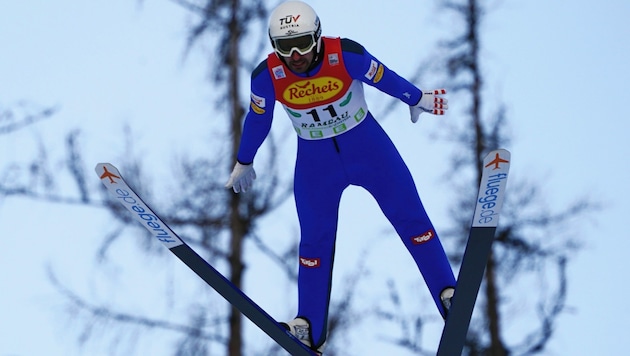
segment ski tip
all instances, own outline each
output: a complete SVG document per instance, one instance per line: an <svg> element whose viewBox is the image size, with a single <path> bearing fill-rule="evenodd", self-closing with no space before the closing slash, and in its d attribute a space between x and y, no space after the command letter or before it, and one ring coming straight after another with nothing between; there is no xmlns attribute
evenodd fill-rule
<svg viewBox="0 0 630 356"><path fill-rule="evenodd" d="M485 170L497 170L506 171L509 169L511 158L511 154L508 150L502 149L497 149L488 153L484 159L483 168Z"/></svg>
<svg viewBox="0 0 630 356"><path fill-rule="evenodd" d="M497 227L500 213L506 189L506 183L510 166L511 157L510 152L504 149L498 149L492 151L485 157L482 168L483 170L473 220L472 227Z"/></svg>
<svg viewBox="0 0 630 356"><path fill-rule="evenodd" d="M121 175L116 167L109 163L98 163L95 168L95 172L100 179L105 182L109 182L114 185L117 181L122 179Z"/></svg>
<svg viewBox="0 0 630 356"><path fill-rule="evenodd" d="M497 153L501 155L502 156L508 156L508 158L511 154L509 150L501 148L499 148L491 151L486 155L489 156L495 156Z"/></svg>
<svg viewBox="0 0 630 356"><path fill-rule="evenodd" d="M97 163L95 166L95 170L97 173L102 172L103 168L102 167L111 165L110 163L102 162L101 163Z"/></svg>

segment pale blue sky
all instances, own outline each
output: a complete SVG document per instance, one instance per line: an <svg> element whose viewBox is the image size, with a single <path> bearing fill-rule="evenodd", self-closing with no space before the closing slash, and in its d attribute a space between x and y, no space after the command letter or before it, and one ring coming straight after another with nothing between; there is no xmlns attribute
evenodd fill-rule
<svg viewBox="0 0 630 356"><path fill-rule="evenodd" d="M630 204L628 157L630 124L622 106L630 100L625 84L630 81L628 46L630 3L624 0L590 1L535 1L494 1L482 28L482 56L488 94L507 105L513 143L508 148L512 153L512 178L540 184L549 207L558 210L584 194L604 203L605 210L573 228L586 246L570 263L569 305L571 311L560 317L558 331L545 355L610 355L623 353L630 324L630 309L625 301L630 244L624 223ZM212 151L212 88L207 84L208 67L199 50L182 63L186 24L192 19L167 0L146 0L141 8L134 0L26 0L18 1L0 0L0 107L17 106L23 100L60 107L55 118L10 136L0 136L0 173L15 159L27 159L37 152L33 139L41 139L51 150L47 153L55 165L63 166L63 135L70 129L81 127L88 169L104 159L116 164L123 154L122 126L128 122L134 130L137 153L158 164L152 183L158 182L176 153ZM0 222L3 245L0 254L0 355L88 355L108 354L106 342L80 350L61 309L62 300L47 281L45 268L52 265L61 280L86 297L137 312L155 312L167 319L184 312L163 307L164 275L149 273L166 263L172 283L198 289L201 296L211 293L186 280L195 278L174 257L160 260L137 258L133 242L118 243L109 256L110 262L104 269L93 263L97 245L109 230L108 217L97 210L41 204L14 198L0 201ZM381 2L337 0L334 4L320 0L311 2L321 17L324 34L354 38L403 77L413 74L418 60L427 60L436 40L450 32L453 17L436 9L433 2L407 0L388 3L387 12ZM407 296L428 303L422 282L395 237L375 241L374 231L392 232L374 203L363 191L350 189L342 202L336 270L337 279L363 259L376 279L397 275L402 286L419 286L419 296ZM440 131L440 120L457 120L461 104L451 100L452 113L443 118L423 117L419 124L411 125L403 104L383 123L412 168L424 201L438 228L447 223L448 189L439 182L448 167L446 145L431 140L430 133ZM279 320L292 314L272 293L295 294L292 289L270 292L268 287L252 282L271 277L248 274L248 294ZM260 232L270 238L270 227L291 220L279 233L285 237L295 235L295 212L289 203L274 216L267 217ZM162 354L158 350L173 341L166 336L151 334L138 343L136 354ZM374 345L355 341L358 351L381 349L407 355L393 346L376 340ZM381 112L385 96L368 90L368 100L375 112ZM363 257L357 244L364 235L377 249ZM362 285L366 298L380 298L385 292ZM278 114L274 130L286 130L287 119ZM66 174L62 174L60 191L73 192ZM139 279L146 283L143 292L130 292ZM374 339L374 326L361 331ZM292 167L292 151L287 156L287 171ZM420 86L437 88L441 83L430 82ZM255 333L251 337L263 341L266 336ZM426 346L439 341L427 336ZM156 204L169 204L165 196Z"/></svg>

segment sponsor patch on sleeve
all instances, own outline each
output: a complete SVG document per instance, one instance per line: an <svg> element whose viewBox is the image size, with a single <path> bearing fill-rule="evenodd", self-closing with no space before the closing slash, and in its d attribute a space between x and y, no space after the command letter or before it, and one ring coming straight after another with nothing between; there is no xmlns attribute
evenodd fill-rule
<svg viewBox="0 0 630 356"><path fill-rule="evenodd" d="M257 94L251 93L251 99L254 104L261 108L265 108L266 104L265 98L255 95Z"/></svg>
<svg viewBox="0 0 630 356"><path fill-rule="evenodd" d="M379 64L377 69L376 74L373 80L374 83L378 83L382 78L384 73L384 66L381 64Z"/></svg>
<svg viewBox="0 0 630 356"><path fill-rule="evenodd" d="M372 80L376 74L378 69L379 65L375 60L371 60L370 66L367 73L365 75L366 78L370 80Z"/></svg>
<svg viewBox="0 0 630 356"><path fill-rule="evenodd" d="M266 99L257 95L252 92L251 95L251 101L250 105L252 110L253 111L257 114L261 114L265 113Z"/></svg>
<svg viewBox="0 0 630 356"><path fill-rule="evenodd" d="M261 114L265 113L265 109L261 108L252 102L251 102L250 106L251 106L252 111L256 113L257 114Z"/></svg>

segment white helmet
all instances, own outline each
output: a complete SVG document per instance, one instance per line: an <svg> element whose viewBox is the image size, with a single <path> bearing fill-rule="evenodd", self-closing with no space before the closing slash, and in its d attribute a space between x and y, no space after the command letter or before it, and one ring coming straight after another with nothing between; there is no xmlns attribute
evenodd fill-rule
<svg viewBox="0 0 630 356"><path fill-rule="evenodd" d="M290 57L292 52L296 51L302 55L306 54L315 48L318 53L321 47L321 27L319 19L314 10L306 3L299 1L286 1L273 10L269 22L269 36L274 50L281 56L286 57Z"/></svg>

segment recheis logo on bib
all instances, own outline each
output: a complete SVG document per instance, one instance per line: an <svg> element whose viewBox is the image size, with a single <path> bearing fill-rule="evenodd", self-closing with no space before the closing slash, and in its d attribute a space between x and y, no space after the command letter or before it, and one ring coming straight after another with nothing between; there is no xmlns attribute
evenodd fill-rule
<svg viewBox="0 0 630 356"><path fill-rule="evenodd" d="M294 83L287 87L283 93L283 98L290 103L300 105L315 103L328 100L333 98L341 92L344 86L342 80L332 77L326 76L320 78L304 80Z"/></svg>

